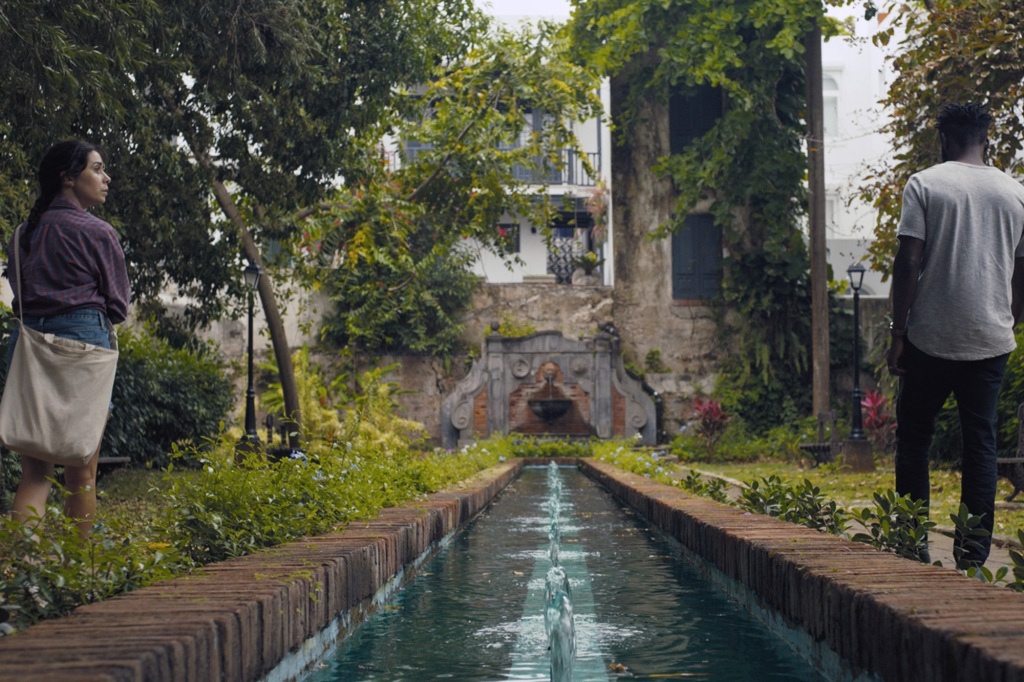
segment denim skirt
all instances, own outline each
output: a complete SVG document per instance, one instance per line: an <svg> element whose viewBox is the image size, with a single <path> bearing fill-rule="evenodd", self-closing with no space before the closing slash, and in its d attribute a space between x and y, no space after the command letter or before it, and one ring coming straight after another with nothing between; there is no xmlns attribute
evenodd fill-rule
<svg viewBox="0 0 1024 682"><path fill-rule="evenodd" d="M57 336L107 348L111 348L109 326L106 315L99 310L87 309L64 314L44 317L24 315L24 324L31 329L44 333L51 333ZM20 334L20 326L16 325L11 335L6 358L6 367L9 369L14 349Z"/></svg>

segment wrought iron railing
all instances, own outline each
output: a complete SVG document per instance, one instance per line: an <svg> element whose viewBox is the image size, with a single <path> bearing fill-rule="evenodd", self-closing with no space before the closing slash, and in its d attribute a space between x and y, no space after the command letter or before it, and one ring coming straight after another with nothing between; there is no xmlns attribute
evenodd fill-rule
<svg viewBox="0 0 1024 682"><path fill-rule="evenodd" d="M585 152L581 153L574 149L569 148L560 150L560 167L551 167L543 169L521 166L513 166L514 179L532 184L595 186L595 180L586 169L583 159L587 159L591 168L596 172L600 171L600 155L596 153Z"/></svg>
<svg viewBox="0 0 1024 682"><path fill-rule="evenodd" d="M574 149L568 148L560 150L560 168L545 162L546 169L517 165L513 166L513 176L515 180L532 184L571 185L592 187L596 185L595 178L590 175L583 160L587 159L591 168L596 172L600 172L600 154L589 152L581 153ZM401 166L401 156L398 152L381 149L382 161L389 170L395 170ZM404 156L407 162L414 162L419 154L429 149L421 147L405 147Z"/></svg>

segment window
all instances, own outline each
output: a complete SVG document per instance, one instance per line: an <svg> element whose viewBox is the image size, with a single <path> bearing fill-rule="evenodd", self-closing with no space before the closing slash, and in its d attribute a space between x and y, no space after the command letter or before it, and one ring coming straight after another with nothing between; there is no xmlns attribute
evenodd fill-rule
<svg viewBox="0 0 1024 682"><path fill-rule="evenodd" d="M673 299L694 301L711 299L719 294L721 287L722 257L722 241L721 228L715 225L713 217L709 214L688 215L683 226L672 236L672 291Z"/></svg>
<svg viewBox="0 0 1024 682"><path fill-rule="evenodd" d="M507 255L520 253L520 227L518 223L499 223L496 227L498 235L496 240L500 253Z"/></svg>
<svg viewBox="0 0 1024 682"><path fill-rule="evenodd" d="M433 144L422 142L418 140L406 139L404 142L405 152L407 163L414 163L421 152L433 149Z"/></svg>
<svg viewBox="0 0 1024 682"><path fill-rule="evenodd" d="M722 114L722 93L716 88L704 85L691 89L684 93L675 93L669 99L669 124L670 152L674 154L682 153L691 143L711 130Z"/></svg>
<svg viewBox="0 0 1024 682"><path fill-rule="evenodd" d="M838 134L839 128L839 111L838 107L839 91L839 83L836 75L824 74L822 80L823 112L822 111L824 134L832 136Z"/></svg>
<svg viewBox="0 0 1024 682"><path fill-rule="evenodd" d="M834 229L836 225L837 209L838 199L833 195L826 195L825 202L825 211L824 222L827 229Z"/></svg>

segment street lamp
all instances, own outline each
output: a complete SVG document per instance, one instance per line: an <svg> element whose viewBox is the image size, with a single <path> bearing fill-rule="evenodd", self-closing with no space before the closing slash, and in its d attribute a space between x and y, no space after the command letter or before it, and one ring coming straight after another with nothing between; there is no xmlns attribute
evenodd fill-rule
<svg viewBox="0 0 1024 682"><path fill-rule="evenodd" d="M254 293L257 288L262 272L258 265L251 263L244 269L243 276L248 289L248 342L247 346L248 378L244 424L244 434L238 446L253 450L259 447L260 443L256 425L253 350Z"/></svg>
<svg viewBox="0 0 1024 682"><path fill-rule="evenodd" d="M862 416L862 395L860 387L860 326L859 303L859 292L862 286L865 272L864 266L858 262L850 266L847 271L853 293L854 327L854 361L853 384L853 401L852 424L850 436L850 440L859 441L866 440L863 429Z"/></svg>

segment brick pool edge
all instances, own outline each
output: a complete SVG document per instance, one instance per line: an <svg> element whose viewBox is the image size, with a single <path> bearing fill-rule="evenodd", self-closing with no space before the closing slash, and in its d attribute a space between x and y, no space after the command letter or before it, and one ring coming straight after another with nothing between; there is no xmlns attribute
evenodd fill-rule
<svg viewBox="0 0 1024 682"><path fill-rule="evenodd" d="M13 636L0 638L0 679L27 682L173 682L240 682L263 679L291 652L299 651L304 643L345 613L364 614L372 610L373 599L397 574L414 565L438 543L479 514L518 474L525 462L519 459L493 467L464 482L459 488L430 495L403 508L384 509L376 519L351 523L339 532L291 542L251 555L207 566L195 574L159 583L105 601L80 607L67 617L46 621Z"/></svg>
<svg viewBox="0 0 1024 682"><path fill-rule="evenodd" d="M528 465L549 460L514 460L485 471L458 489L431 495L404 508L387 509L371 521L354 523L339 532L289 543L260 553L209 566L196 574L161 583L100 603L81 607L67 617L42 623L12 637L0 638L0 678L24 681L242 681L263 679L344 614L351 614L344 626L354 626L394 577L413 567L483 509ZM967 579L955 571L909 562L856 543L696 497L600 462L562 459L565 464L579 463L584 472L684 547L754 594L758 604L836 652L854 669L869 672L885 680L1024 682L1024 595Z"/></svg>
<svg viewBox="0 0 1024 682"><path fill-rule="evenodd" d="M866 672L891 682L1024 682L1024 594L969 579L954 570L908 561L858 543L698 497L599 462L582 461L583 470L640 515L729 578L750 590L764 609L776 613L790 625L831 649L857 672Z"/></svg>

